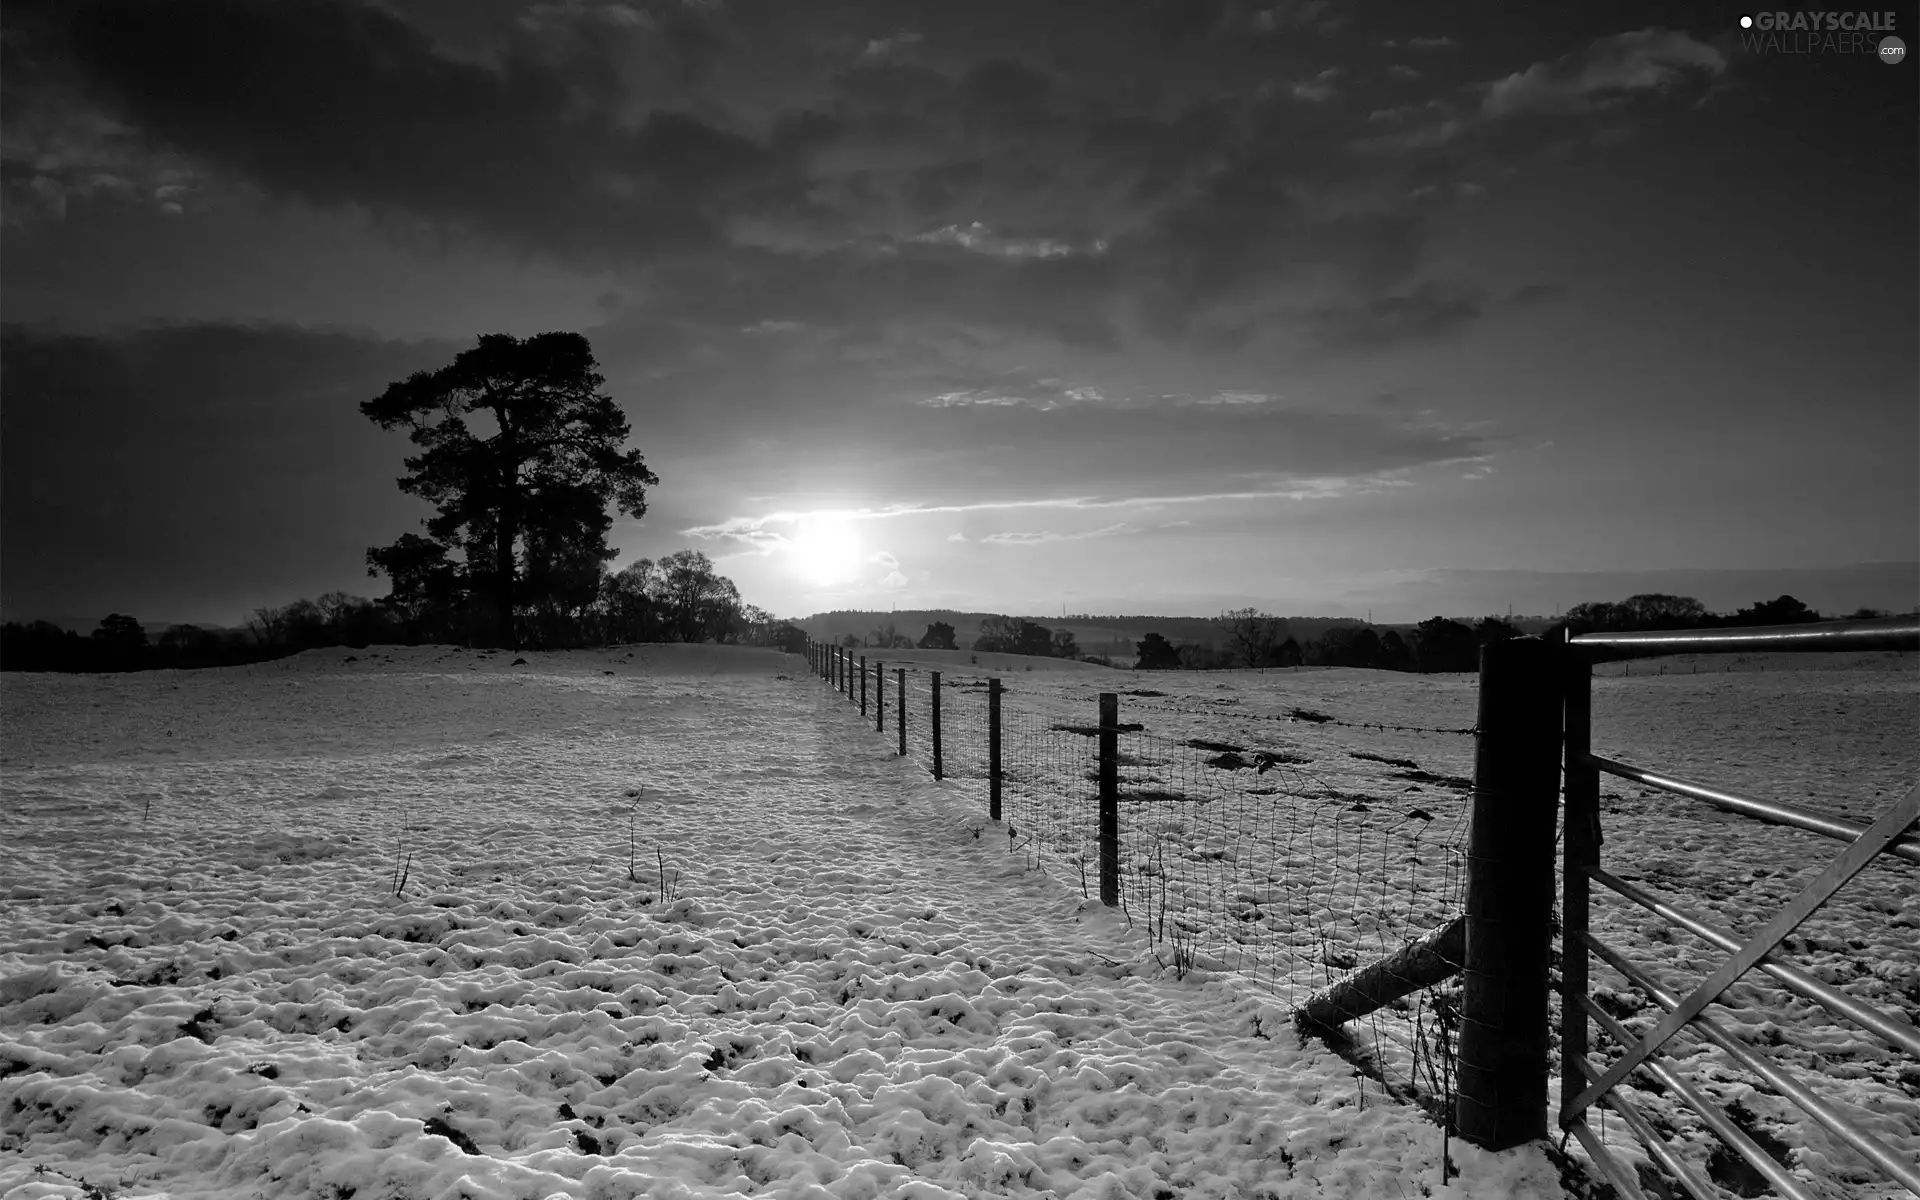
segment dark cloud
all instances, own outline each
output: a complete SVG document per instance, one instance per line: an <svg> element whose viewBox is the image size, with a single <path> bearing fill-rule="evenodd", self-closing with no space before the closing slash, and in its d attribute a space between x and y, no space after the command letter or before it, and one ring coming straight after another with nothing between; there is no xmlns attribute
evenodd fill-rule
<svg viewBox="0 0 1920 1200"><path fill-rule="evenodd" d="M1326 345L1343 350L1373 349L1397 342L1443 336L1459 330L1479 319L1487 307L1485 299L1474 290L1426 282L1404 293L1375 298L1359 304L1321 308L1309 315L1310 324L1319 340Z"/></svg>
<svg viewBox="0 0 1920 1200"><path fill-rule="evenodd" d="M1656 102L1676 92L1704 94L1711 82L1730 70L1723 51L1680 30L1651 27L1593 38L1577 50L1493 77L1479 77L1463 84L1463 90L1478 98L1472 106L1458 106L1433 96L1421 108L1405 104L1375 110L1371 117L1376 128L1353 142L1356 149L1370 154L1411 155L1441 153L1472 156L1483 162L1517 163L1531 158L1544 147L1564 145L1570 132L1592 134L1592 122L1611 117L1610 136L1622 136L1634 102Z"/></svg>
<svg viewBox="0 0 1920 1200"><path fill-rule="evenodd" d="M1230 0L1160 0L1145 7L1149 26L1164 48L1177 50L1219 30L1234 6Z"/></svg>
<svg viewBox="0 0 1920 1200"><path fill-rule="evenodd" d="M214 616L195 610L200 598L217 585L238 603L280 603L363 577L365 545L391 539L411 526L411 512L393 484L407 446L360 416L356 404L413 371L443 364L458 348L280 327L179 326L108 338L49 335L9 324L0 330L0 373L5 377L6 403L0 410L0 539L6 545L5 606L8 611L101 611L145 601L162 610L145 615L179 619Z"/></svg>
<svg viewBox="0 0 1920 1200"><path fill-rule="evenodd" d="M967 104L968 118L982 130L1003 135L1019 135L1034 132L1035 126L1054 119L1051 104L1051 82L1047 76L1021 63L1004 59L992 59L969 68L960 85Z"/></svg>
<svg viewBox="0 0 1920 1200"><path fill-rule="evenodd" d="M778 8L708 15L677 3L628 8L547 4L520 18L490 58L456 53L395 13L351 4L206 0L161 7L116 0L35 8L21 21L63 78L149 142L282 196L426 218L589 266L672 279L672 293L636 286L635 297L741 324L801 308L845 319L1027 325L1076 346L1116 346L1126 329L1219 345L1247 337L1267 319L1266 291L1305 279L1366 292L1405 278L1419 262L1429 213L1390 201L1392 164L1352 162L1343 145L1360 116L1258 95L1274 69L1245 48L1248 29L1319 26L1327 15L1318 4L1175 5L1187 32L1172 36L1168 10L1149 6L1010 6L1003 46L983 40L992 12L965 23L931 10L910 55L864 52L875 38L898 37L896 26L839 44ZM657 46L688 84L684 105L631 107L648 88L620 68L621 34ZM785 92L759 93L729 71L764 60L772 47L802 72ZM904 245L948 227L988 233L962 249ZM1060 65L1095 46L1113 58L1105 73L1064 75ZM1292 77L1330 81L1340 68L1303 61ZM1167 39L1207 43L1169 55L1155 48ZM1016 246L1065 248L1070 254L1011 254Z"/></svg>
<svg viewBox="0 0 1920 1200"><path fill-rule="evenodd" d="M1522 286L1503 298L1502 302L1509 306L1520 307L1552 302L1565 297L1570 290L1563 285L1536 283Z"/></svg>
<svg viewBox="0 0 1920 1200"><path fill-rule="evenodd" d="M400 18L371 7L300 0L270 4L215 0L165 6L100 0L34 11L26 19L35 46L59 47L75 83L149 138L278 192L325 205L354 204L396 208L472 226L517 242L584 253L717 243L720 212L778 201L779 171L766 147L682 113L656 110L630 129L617 123L606 105L617 87L604 57L582 49L550 64L513 54L499 69L450 57Z"/></svg>
<svg viewBox="0 0 1920 1200"><path fill-rule="evenodd" d="M396 10L315 1L193 0L173 5L88 0L8 9L10 130L56 96L84 95L158 152L285 197L454 229L615 276L618 317L710 341L769 320L835 327L847 352L897 345L904 325L1050 340L1072 352L1120 353L1140 340L1219 353L1285 334L1306 302L1323 345L1370 348L1462 328L1483 306L1457 286L1419 285L1434 225L1508 153L1498 130L1611 88L1648 89L1705 61L1683 34L1625 34L1480 84L1481 109L1406 98L1403 86L1327 59L1338 23L1338 9L1321 3L1020 4L839 11L828 21L781 4L560 3L489 12L486 53L446 33L457 24L427 0ZM38 142L33 161L6 159L10 198L103 177L89 159L49 185ZM178 205L184 182L153 180ZM1432 50L1448 39L1414 38L1405 45Z"/></svg>

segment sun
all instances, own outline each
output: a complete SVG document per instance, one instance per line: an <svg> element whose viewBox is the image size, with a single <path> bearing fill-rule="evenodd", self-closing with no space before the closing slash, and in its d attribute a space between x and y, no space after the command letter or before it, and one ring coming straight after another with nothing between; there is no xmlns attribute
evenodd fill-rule
<svg viewBox="0 0 1920 1200"><path fill-rule="evenodd" d="M794 569L818 586L844 582L857 576L862 563L863 546L852 522L844 518L826 515L803 517L788 549Z"/></svg>

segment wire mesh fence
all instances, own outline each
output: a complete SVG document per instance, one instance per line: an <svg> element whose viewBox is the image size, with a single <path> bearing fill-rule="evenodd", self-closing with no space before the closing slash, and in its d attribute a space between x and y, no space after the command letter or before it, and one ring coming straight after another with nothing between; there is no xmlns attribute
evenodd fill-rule
<svg viewBox="0 0 1920 1200"><path fill-rule="evenodd" d="M1178 740L1132 731L1120 736L1123 899L1146 914L1152 935L1178 946L1197 964L1239 971L1290 995L1325 986L1362 961L1389 954L1458 913L1464 885L1462 861L1468 804L1460 793L1420 794L1416 799L1338 786L1302 766L1304 755L1199 739Z"/></svg>
<svg viewBox="0 0 1920 1200"><path fill-rule="evenodd" d="M1234 973L1297 1013L1342 982L1366 976L1342 1002L1366 1011L1339 1023L1341 1047L1391 1091L1436 1103L1449 1097L1458 999L1459 928L1448 924L1463 910L1471 780L1461 774L1427 770L1414 758L1355 747L1327 728L1427 735L1472 734L1471 726L1371 725L1308 713L1245 713L1129 699L1112 727L1118 907L1178 977L1197 970ZM1101 723L1096 692L1033 684L1000 678L998 816L1008 850L1095 899L1101 895ZM996 677L921 662L891 661L827 647L823 676L844 680L835 659L852 666L854 703L863 669L871 689L884 681L887 708L874 727L931 774L977 797L985 813L995 790L990 695ZM1455 745L1442 766L1457 766L1462 747ZM938 755L933 719L938 694Z"/></svg>

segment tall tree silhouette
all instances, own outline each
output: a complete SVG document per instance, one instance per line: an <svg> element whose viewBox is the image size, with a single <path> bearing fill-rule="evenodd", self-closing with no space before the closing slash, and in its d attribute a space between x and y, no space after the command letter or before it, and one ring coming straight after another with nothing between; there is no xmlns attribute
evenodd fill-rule
<svg viewBox="0 0 1920 1200"><path fill-rule="evenodd" d="M1137 669L1177 669L1180 665L1177 649L1157 632L1149 632L1136 644L1137 656Z"/></svg>
<svg viewBox="0 0 1920 1200"><path fill-rule="evenodd" d="M637 450L621 450L631 431L625 414L605 395L588 339L576 333L552 332L521 340L505 334L484 335L448 367L414 374L360 405L361 413L387 430L405 427L421 453L407 458L399 487L438 506L438 515L424 522L436 545L466 548L465 576L492 598L495 638L502 645L517 646L515 622L516 583L530 549L549 567L557 560L606 559L607 504L637 519L646 512L646 487L659 483ZM380 565L380 550L371 550L369 566Z"/></svg>
<svg viewBox="0 0 1920 1200"><path fill-rule="evenodd" d="M1749 608L1739 609L1730 620L1728 624L1762 626L1813 622L1821 619L1819 614L1794 597L1784 594L1773 600L1759 602Z"/></svg>
<svg viewBox="0 0 1920 1200"><path fill-rule="evenodd" d="M91 635L91 640L103 661L113 670L127 670L135 668L146 655L149 648L146 632L138 620L129 615L114 613L101 620L98 627Z"/></svg>
<svg viewBox="0 0 1920 1200"><path fill-rule="evenodd" d="M1478 644L1470 627L1444 617L1436 616L1416 625L1414 644L1415 652L1421 673L1475 671L1478 666Z"/></svg>

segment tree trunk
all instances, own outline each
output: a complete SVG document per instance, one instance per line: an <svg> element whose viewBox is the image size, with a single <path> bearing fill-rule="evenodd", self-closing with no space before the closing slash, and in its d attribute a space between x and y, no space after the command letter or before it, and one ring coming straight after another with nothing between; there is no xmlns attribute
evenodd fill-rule
<svg viewBox="0 0 1920 1200"><path fill-rule="evenodd" d="M1465 920L1462 916L1434 929L1400 951L1374 963L1309 998L1296 1014L1296 1021L1304 1028L1332 1029L1373 1012L1399 998L1443 981L1460 970L1465 957Z"/></svg>
<svg viewBox="0 0 1920 1200"><path fill-rule="evenodd" d="M514 545L520 513L517 480L517 454L513 432L504 409L496 409L501 429L500 435L503 459L501 466L501 496L495 548L497 645L510 650L518 650L514 618Z"/></svg>

